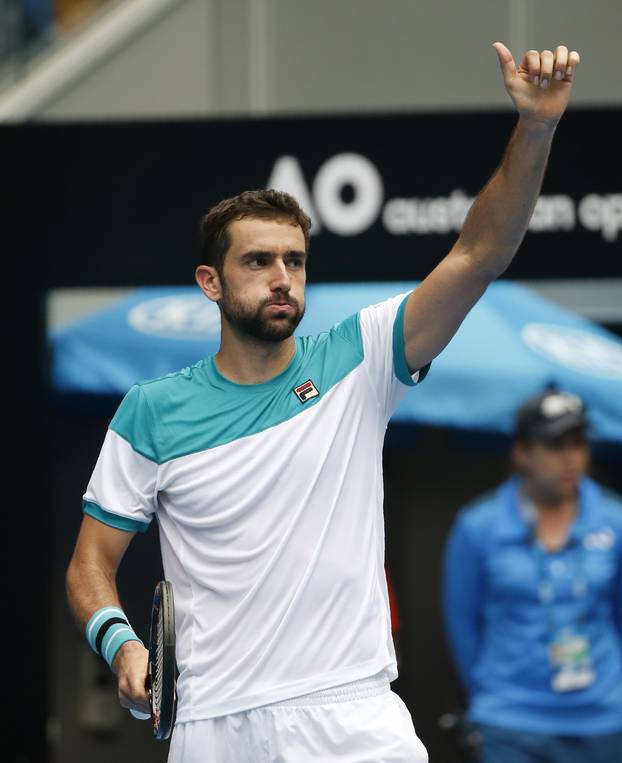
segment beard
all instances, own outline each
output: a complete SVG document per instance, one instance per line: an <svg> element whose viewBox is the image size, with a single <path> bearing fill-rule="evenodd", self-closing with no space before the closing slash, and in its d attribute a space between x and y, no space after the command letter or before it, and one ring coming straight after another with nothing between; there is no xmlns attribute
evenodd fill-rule
<svg viewBox="0 0 622 763"><path fill-rule="evenodd" d="M289 295L284 295L278 298L267 298L258 305L252 306L239 300L227 289L226 285L222 282L222 299L218 302L222 315L237 332L265 342L280 342L290 337L304 316L305 305ZM265 308L283 300L292 308L294 312L286 311L279 313L266 314Z"/></svg>

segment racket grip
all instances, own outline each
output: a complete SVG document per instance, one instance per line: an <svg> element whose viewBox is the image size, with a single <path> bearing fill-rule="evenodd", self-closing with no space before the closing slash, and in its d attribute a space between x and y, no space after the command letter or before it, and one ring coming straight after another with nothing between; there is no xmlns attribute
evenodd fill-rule
<svg viewBox="0 0 622 763"><path fill-rule="evenodd" d="M130 707L129 711L134 718L141 720L147 720L151 718L151 715L135 709Z"/></svg>

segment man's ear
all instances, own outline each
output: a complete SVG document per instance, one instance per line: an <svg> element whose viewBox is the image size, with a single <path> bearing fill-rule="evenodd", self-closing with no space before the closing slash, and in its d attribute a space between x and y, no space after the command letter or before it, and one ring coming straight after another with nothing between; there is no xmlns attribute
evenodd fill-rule
<svg viewBox="0 0 622 763"><path fill-rule="evenodd" d="M206 265L200 265L196 268L195 275L195 279L198 285L206 296L212 301L217 302L222 298L222 283L218 272L215 267Z"/></svg>

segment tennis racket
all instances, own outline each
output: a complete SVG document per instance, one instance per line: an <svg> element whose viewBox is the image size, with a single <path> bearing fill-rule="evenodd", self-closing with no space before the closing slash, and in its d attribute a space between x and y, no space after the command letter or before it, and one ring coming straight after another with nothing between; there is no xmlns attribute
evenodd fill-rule
<svg viewBox="0 0 622 763"><path fill-rule="evenodd" d="M147 687L149 694L154 737L159 740L168 739L173 728L176 708L176 686L177 670L175 654L175 623L173 589L169 581L164 580L158 582L155 589L151 614Z"/></svg>

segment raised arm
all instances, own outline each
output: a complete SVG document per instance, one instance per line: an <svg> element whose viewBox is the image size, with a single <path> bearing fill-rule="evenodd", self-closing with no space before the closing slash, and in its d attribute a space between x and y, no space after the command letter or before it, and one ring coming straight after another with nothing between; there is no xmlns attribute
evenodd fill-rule
<svg viewBox="0 0 622 763"><path fill-rule="evenodd" d="M121 608L116 585L116 574L120 563L135 533L113 528L89 516L84 516L72 558L66 572L66 587L69 606L79 627L85 632L88 623L94 613L107 607ZM148 651L138 640L129 640L123 643L111 661L111 666L118 677L119 702L123 707L149 712L148 696L145 689Z"/></svg>
<svg viewBox="0 0 622 763"><path fill-rule="evenodd" d="M412 294L406 306L404 332L406 358L411 372L422 368L441 352L456 332L464 318L491 282L507 268L515 254L527 229L542 183L555 129L568 104L575 70L579 63L579 54L560 45L555 51L528 51L518 68L508 48L501 43L495 43L505 86L519 113L519 119L500 165L476 199L469 212L458 240L450 252Z"/></svg>

